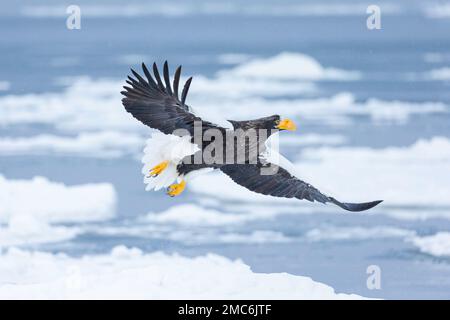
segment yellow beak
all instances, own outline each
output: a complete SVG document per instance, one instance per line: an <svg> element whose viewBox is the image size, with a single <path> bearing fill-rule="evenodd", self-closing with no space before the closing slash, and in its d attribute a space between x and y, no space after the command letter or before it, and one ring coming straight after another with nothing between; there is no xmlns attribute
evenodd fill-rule
<svg viewBox="0 0 450 320"><path fill-rule="evenodd" d="M277 129L284 130L295 131L297 128L295 124L292 120L288 119L284 119L279 122L279 123L276 127Z"/></svg>

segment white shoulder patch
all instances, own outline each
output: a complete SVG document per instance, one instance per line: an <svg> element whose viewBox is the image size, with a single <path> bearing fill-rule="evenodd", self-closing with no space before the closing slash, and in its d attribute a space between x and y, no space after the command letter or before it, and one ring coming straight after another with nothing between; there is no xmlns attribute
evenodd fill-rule
<svg viewBox="0 0 450 320"><path fill-rule="evenodd" d="M292 162L291 162L277 151L279 151L279 131L269 137L265 142L266 150L259 156L263 159L288 171L292 176L299 177L298 171Z"/></svg>

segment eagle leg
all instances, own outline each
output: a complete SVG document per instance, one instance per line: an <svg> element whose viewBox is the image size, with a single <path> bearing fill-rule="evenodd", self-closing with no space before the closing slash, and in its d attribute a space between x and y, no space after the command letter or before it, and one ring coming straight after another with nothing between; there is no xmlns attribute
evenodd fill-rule
<svg viewBox="0 0 450 320"><path fill-rule="evenodd" d="M172 197L176 196L180 194L184 191L186 185L186 181L184 180L183 179L180 183L176 183L171 185L167 188L167 194Z"/></svg>
<svg viewBox="0 0 450 320"><path fill-rule="evenodd" d="M155 177L162 173L167 167L169 163L169 161L164 161L162 162L151 169L149 173L149 177Z"/></svg>

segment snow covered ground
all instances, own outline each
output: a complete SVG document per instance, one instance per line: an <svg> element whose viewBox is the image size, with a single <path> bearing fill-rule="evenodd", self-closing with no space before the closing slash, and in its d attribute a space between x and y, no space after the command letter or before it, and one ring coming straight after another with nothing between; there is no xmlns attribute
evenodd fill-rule
<svg viewBox="0 0 450 320"><path fill-rule="evenodd" d="M360 296L337 293L331 287L315 281L307 277L296 276L283 273L254 273L249 266L238 260L233 261L217 255L211 254L194 258L188 258L178 255L168 255L160 252L147 254L136 248L127 248L123 246L117 246L108 254L93 256L85 256L79 259L71 258L63 254L52 254L40 252L29 252L17 249L10 249L0 256L0 299L28 298L32 299L207 299L360 299Z"/></svg>

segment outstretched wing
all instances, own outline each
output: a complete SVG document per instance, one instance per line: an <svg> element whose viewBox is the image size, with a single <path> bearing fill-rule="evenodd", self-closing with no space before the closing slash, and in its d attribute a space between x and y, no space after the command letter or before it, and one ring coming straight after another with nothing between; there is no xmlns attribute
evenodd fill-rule
<svg viewBox="0 0 450 320"><path fill-rule="evenodd" d="M265 162L260 162L257 164L232 164L221 167L221 171L228 175L236 183L248 189L257 193L278 197L304 199L312 202L317 201L321 203L333 203L343 209L350 211L362 211L367 210L377 205L383 201L376 201L364 203L343 203L322 193L317 189L311 185L299 179L292 175L285 169L276 165Z"/></svg>
<svg viewBox="0 0 450 320"><path fill-rule="evenodd" d="M150 127L161 131L166 134L171 134L177 129L187 129L193 136L194 123L201 123L204 130L213 127L217 128L217 126L209 122L205 121L191 113L186 101L187 94L192 80L192 77L187 80L185 84L180 97L178 92L181 72L181 65L176 69L173 81L173 89L171 85L167 60L164 64L163 74L164 84L161 78L157 67L154 62L153 69L154 79L143 62L142 67L146 80L131 68L134 78L130 75L126 81L129 86L124 86L125 91L120 92L125 96L122 100L125 109L130 113L138 120Z"/></svg>

